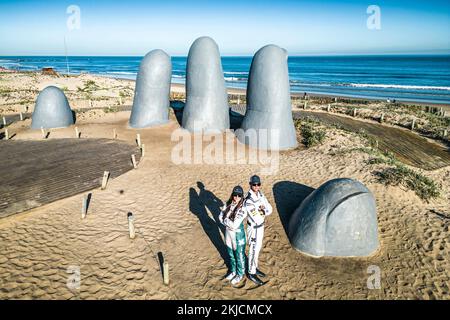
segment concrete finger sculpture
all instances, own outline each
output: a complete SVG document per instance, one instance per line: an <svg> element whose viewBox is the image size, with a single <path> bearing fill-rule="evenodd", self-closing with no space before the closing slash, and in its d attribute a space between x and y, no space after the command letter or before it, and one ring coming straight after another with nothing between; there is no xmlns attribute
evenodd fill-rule
<svg viewBox="0 0 450 320"><path fill-rule="evenodd" d="M170 56L161 50L157 49L149 52L143 59L140 66L137 78L134 98L132 110L129 122L130 127L135 128L142 128L155 126L164 124L169 122L170 90L172 67Z"/></svg>
<svg viewBox="0 0 450 320"><path fill-rule="evenodd" d="M40 129L41 127L46 129L68 127L74 123L74 117L66 96L62 90L54 86L48 86L39 93L32 116L31 129Z"/></svg>
<svg viewBox="0 0 450 320"><path fill-rule="evenodd" d="M184 108L182 122L182 127L192 132L220 132L229 128L230 124L227 95L220 57L219 49L214 40L208 37L201 37L194 41L190 48L187 61L186 80L186 104Z"/></svg>
<svg viewBox="0 0 450 320"><path fill-rule="evenodd" d="M376 207L375 199L370 191L361 183L355 180L345 178L330 180L311 193L299 206L290 219L288 231L291 243L297 250L316 257L329 256L345 257L358 256L367 256L376 251L379 246Z"/></svg>
<svg viewBox="0 0 450 320"><path fill-rule="evenodd" d="M297 147L296 133L292 117L289 80L287 61L288 56L286 50L274 45L267 45L257 51L252 60L247 87L247 110L241 126L241 130L236 130L236 135L241 142L260 149L275 150L283 150Z"/></svg>

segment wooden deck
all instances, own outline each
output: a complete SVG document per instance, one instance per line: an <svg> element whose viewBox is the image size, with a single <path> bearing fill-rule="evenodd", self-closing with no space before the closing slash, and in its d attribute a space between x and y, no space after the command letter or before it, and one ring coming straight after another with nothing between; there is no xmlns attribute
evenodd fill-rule
<svg viewBox="0 0 450 320"><path fill-rule="evenodd" d="M121 141L105 139L53 139L46 141L0 141L0 218L16 213L31 209L54 201L90 190L100 186L104 170L110 172L110 179L118 176L132 169L131 155L136 154L136 160L140 159L140 152L137 147Z"/></svg>
<svg viewBox="0 0 450 320"><path fill-rule="evenodd" d="M293 115L295 119L300 119L308 117L329 124L339 126L346 130L357 132L363 130L369 135L373 136L374 139L378 140L380 150L392 152L400 161L413 166L427 170L433 170L448 166L450 165L450 149L435 143L431 142L417 134L407 130L379 124L357 120L350 118L328 113L305 111L295 111Z"/></svg>

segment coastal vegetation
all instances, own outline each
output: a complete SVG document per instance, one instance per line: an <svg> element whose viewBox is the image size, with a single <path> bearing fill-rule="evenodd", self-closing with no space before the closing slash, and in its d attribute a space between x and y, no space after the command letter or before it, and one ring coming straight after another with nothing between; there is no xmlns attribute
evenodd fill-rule
<svg viewBox="0 0 450 320"><path fill-rule="evenodd" d="M370 156L365 162L370 166L378 165L377 169L371 173L377 178L377 182L381 183L387 186L401 186L416 193L418 197L427 202L440 196L440 186L432 179L415 169L410 168L397 159L393 153L380 150L376 139L371 135L362 130L356 133L346 130L338 125L332 125L324 123L316 119L307 118L300 120L295 120L296 129L301 133L303 144L308 148L322 144L326 136L326 132L330 130L338 130L353 135L359 136L363 142L363 146L358 146L350 148L342 148L329 153L333 156L343 156L352 153L364 153Z"/></svg>
<svg viewBox="0 0 450 320"><path fill-rule="evenodd" d="M323 144L326 137L326 132L319 122L315 121L311 119L304 120L295 120L295 126L300 132L302 139L302 143L308 148Z"/></svg>

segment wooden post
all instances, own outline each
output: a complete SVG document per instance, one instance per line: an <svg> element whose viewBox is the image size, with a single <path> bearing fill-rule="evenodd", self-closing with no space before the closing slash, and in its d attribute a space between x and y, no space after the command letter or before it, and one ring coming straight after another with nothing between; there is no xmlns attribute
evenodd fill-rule
<svg viewBox="0 0 450 320"><path fill-rule="evenodd" d="M101 190L104 190L106 187L108 181L109 175L109 171L104 171L103 177L102 181Z"/></svg>
<svg viewBox="0 0 450 320"><path fill-rule="evenodd" d="M447 129L444 129L443 132L443 137L445 137L449 134L448 133Z"/></svg>
<svg viewBox="0 0 450 320"><path fill-rule="evenodd" d="M5 136L6 140L9 140L9 134L8 129L5 129Z"/></svg>
<svg viewBox="0 0 450 320"><path fill-rule="evenodd" d="M386 114L382 113L380 119L380 123L384 122L384 115Z"/></svg>
<svg viewBox="0 0 450 320"><path fill-rule="evenodd" d="M307 100L306 102L305 100L303 109L306 110L307 108Z"/></svg>
<svg viewBox="0 0 450 320"><path fill-rule="evenodd" d="M136 161L135 156L133 153L131 157L134 169L137 169L137 165Z"/></svg>
<svg viewBox="0 0 450 320"><path fill-rule="evenodd" d="M7 122L5 116L3 116L3 125L6 126L7 124Z"/></svg>
<svg viewBox="0 0 450 320"><path fill-rule="evenodd" d="M411 124L411 130L414 130L415 126L416 119L413 119L412 123Z"/></svg>
<svg viewBox="0 0 450 320"><path fill-rule="evenodd" d="M353 110L353 117L356 117L357 113L357 109L355 107Z"/></svg>
<svg viewBox="0 0 450 320"><path fill-rule="evenodd" d="M134 219L133 215L130 211L128 214L128 218L129 234L130 239L134 239L135 238L135 234Z"/></svg>
<svg viewBox="0 0 450 320"><path fill-rule="evenodd" d="M240 104L240 96L238 93L238 102L237 103L239 107Z"/></svg>
<svg viewBox="0 0 450 320"><path fill-rule="evenodd" d="M166 262L164 262L163 265L163 280L165 285L168 285L169 283L169 264Z"/></svg>
<svg viewBox="0 0 450 320"><path fill-rule="evenodd" d="M141 157L142 159L145 155L145 144L142 144L141 147Z"/></svg>
<svg viewBox="0 0 450 320"><path fill-rule="evenodd" d="M136 141L138 146L141 147L141 138L139 132L137 135Z"/></svg>
<svg viewBox="0 0 450 320"><path fill-rule="evenodd" d="M87 212L88 199L88 195L84 195L83 197L82 204L82 219L85 219Z"/></svg>
<svg viewBox="0 0 450 320"><path fill-rule="evenodd" d="M334 99L335 104L336 103L337 103L338 100L336 96Z"/></svg>
<svg viewBox="0 0 450 320"><path fill-rule="evenodd" d="M123 103L122 98L119 94L119 104L122 105Z"/></svg>
<svg viewBox="0 0 450 320"><path fill-rule="evenodd" d="M23 113L21 112L19 113L20 121L23 121Z"/></svg>
<svg viewBox="0 0 450 320"><path fill-rule="evenodd" d="M77 126L76 128L75 126L75 130L76 138L80 138L80 133Z"/></svg>
<svg viewBox="0 0 450 320"><path fill-rule="evenodd" d="M42 128L44 127L41 127L41 131L43 139L46 139L46 133L44 129Z"/></svg>
<svg viewBox="0 0 450 320"><path fill-rule="evenodd" d="M117 135L116 134L116 130L114 127L113 132L113 139L116 139Z"/></svg>
<svg viewBox="0 0 450 320"><path fill-rule="evenodd" d="M375 145L377 149L379 148L379 144L378 140L375 140Z"/></svg>
<svg viewBox="0 0 450 320"><path fill-rule="evenodd" d="M327 112L331 112L331 104L328 104L327 108Z"/></svg>

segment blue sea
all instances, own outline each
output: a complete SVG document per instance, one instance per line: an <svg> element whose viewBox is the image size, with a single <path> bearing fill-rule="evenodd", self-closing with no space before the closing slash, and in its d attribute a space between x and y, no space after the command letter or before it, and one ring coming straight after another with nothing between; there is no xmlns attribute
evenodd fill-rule
<svg viewBox="0 0 450 320"><path fill-rule="evenodd" d="M389 56L289 56L288 65L290 77L291 91L302 93L335 95L339 96L382 99L396 99L402 101L409 101L450 104L450 55L424 55L420 56L404 55ZM67 58L63 56L9 56L0 58L0 66L20 70L39 70L43 67L52 67L59 72L63 73L78 74L82 72L117 78L135 79L142 57L127 57L71 56ZM252 57L222 57L223 72L228 87L245 88ZM173 68L172 81L176 83L185 83L186 57L172 57Z"/></svg>

